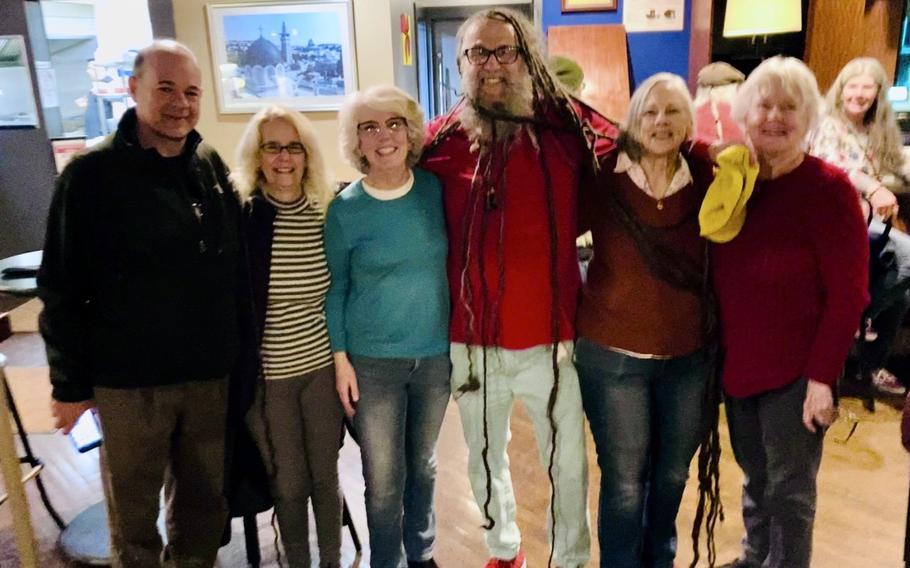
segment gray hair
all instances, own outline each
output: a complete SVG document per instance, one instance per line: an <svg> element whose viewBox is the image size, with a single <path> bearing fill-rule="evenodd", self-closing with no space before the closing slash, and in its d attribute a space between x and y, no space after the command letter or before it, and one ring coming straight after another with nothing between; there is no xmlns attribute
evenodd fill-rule
<svg viewBox="0 0 910 568"><path fill-rule="evenodd" d="M248 198L263 180L260 168L260 152L259 147L262 141L261 130L262 124L270 121L281 120L294 127L306 151L306 168L302 182L302 190L308 201L324 213L334 194L316 134L310 121L297 111L276 105L261 108L248 122L242 135L236 151L236 167L231 175L232 182L242 197Z"/></svg>
<svg viewBox="0 0 910 568"><path fill-rule="evenodd" d="M339 148L343 157L360 172L366 174L369 170L369 163L360 151L358 133L359 115L365 109L393 113L404 118L407 122L407 136L409 148L407 159L407 167L412 167L418 163L422 152L425 135L423 111L418 103L404 91L396 87L387 84L352 93L345 102L339 113Z"/></svg>
<svg viewBox="0 0 910 568"><path fill-rule="evenodd" d="M527 61L532 60L539 62L544 69L548 69L546 55L540 36L532 23L521 13L510 8L497 7L497 8L481 10L471 15L461 24L456 33L457 57L456 61L460 71L464 54L464 38L470 28L475 24L484 20L493 20L512 25L517 36L521 36L525 43L527 52L519 55ZM555 75L551 74L555 83Z"/></svg>
<svg viewBox="0 0 910 568"><path fill-rule="evenodd" d="M623 127L623 134L620 139L620 148L628 154L630 158L636 161L641 158L641 146L640 135L642 116L647 99L653 90L659 86L664 87L680 95L685 104L683 110L687 116L687 128L686 139L690 138L694 129L695 107L685 81L679 76L672 73L662 72L651 76L641 83L632 95Z"/></svg>
<svg viewBox="0 0 910 568"><path fill-rule="evenodd" d="M740 88L732 103L731 118L745 130L745 120L750 109L757 99L773 87L779 87L797 103L798 111L807 117L807 132L812 132L819 120L821 96L819 92L815 75L801 60L792 57L776 56L765 60L752 71Z"/></svg>

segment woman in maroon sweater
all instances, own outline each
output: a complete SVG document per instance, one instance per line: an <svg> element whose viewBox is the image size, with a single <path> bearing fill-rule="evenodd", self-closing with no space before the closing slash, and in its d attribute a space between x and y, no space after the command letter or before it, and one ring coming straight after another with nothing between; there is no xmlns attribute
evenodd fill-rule
<svg viewBox="0 0 910 568"><path fill-rule="evenodd" d="M821 459L824 430L835 418L832 388L840 372L867 300L868 238L854 189L844 173L805 152L805 134L817 118L819 95L813 73L798 59L776 57L766 60L752 72L734 100L733 113L754 148L761 169L741 233L728 243L712 245L713 280L720 308L721 344L725 354L722 376L730 434L736 460L744 472L743 515L746 531L743 554L731 567L809 568L816 497L816 477Z"/></svg>
<svg viewBox="0 0 910 568"><path fill-rule="evenodd" d="M663 72L646 80L632 96L626 126L615 151L605 158L595 179L583 185L581 199L582 223L593 229L594 251L579 313L576 358L584 406L595 440L601 474L598 533L602 567L618 568L647 567L671 568L676 552L675 522L690 463L704 432L702 420L709 370L704 324L705 243L699 236L697 213L713 174L708 160L680 150L693 131L693 104L682 78Z"/></svg>

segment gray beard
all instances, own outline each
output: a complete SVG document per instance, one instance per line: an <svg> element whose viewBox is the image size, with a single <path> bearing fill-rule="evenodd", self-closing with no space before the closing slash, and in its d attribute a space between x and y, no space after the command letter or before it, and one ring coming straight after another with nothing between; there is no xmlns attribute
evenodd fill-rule
<svg viewBox="0 0 910 568"><path fill-rule="evenodd" d="M460 121L471 143L471 150L488 149L495 143L511 139L523 128L523 124L516 122L496 120L481 114L476 107L480 104L469 94L459 116ZM490 109L496 113L512 115L518 117L530 117L532 113L532 90L530 76L519 85L518 94L511 96L507 101L493 105Z"/></svg>

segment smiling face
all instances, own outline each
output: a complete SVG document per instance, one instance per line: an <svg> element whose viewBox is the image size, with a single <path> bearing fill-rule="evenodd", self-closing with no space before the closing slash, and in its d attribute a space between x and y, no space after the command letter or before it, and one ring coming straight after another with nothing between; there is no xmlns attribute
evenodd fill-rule
<svg viewBox="0 0 910 568"><path fill-rule="evenodd" d="M140 75L131 77L129 81L130 93L136 104L137 119L144 134L147 134L152 145L175 143L183 143L198 121L201 92L201 74L198 66L188 55L178 51L161 50L149 54L141 69Z"/></svg>
<svg viewBox="0 0 910 568"><path fill-rule="evenodd" d="M772 84L761 90L754 98L745 117L746 132L760 158L765 157L773 158L800 150L808 128L808 117L796 100L779 85Z"/></svg>
<svg viewBox="0 0 910 568"><path fill-rule="evenodd" d="M359 150L369 165L369 173L373 175L387 173L399 173L407 169L407 160L410 147L408 137L407 121L396 113L377 110L365 106L357 115Z"/></svg>
<svg viewBox="0 0 910 568"><path fill-rule="evenodd" d="M680 146L690 134L693 118L689 115L687 102L681 93L659 82L649 93L642 107L638 136L638 140L641 145L645 155L656 156L665 156L677 153Z"/></svg>
<svg viewBox="0 0 910 568"><path fill-rule="evenodd" d="M858 124L862 122L866 113L872 106L878 96L879 86L871 75L864 74L858 75L848 80L844 85L842 92L841 99L843 110L847 117Z"/></svg>
<svg viewBox="0 0 910 568"><path fill-rule="evenodd" d="M306 153L292 153L286 148L281 148L277 154L268 153L260 149L259 153L260 161L259 165L263 180L263 189L273 197L281 201L287 202L297 200L302 194L302 181L306 171ZM294 126L285 120L277 119L263 122L260 127L260 146L276 144L283 147L293 144L302 144L298 133Z"/></svg>
<svg viewBox="0 0 910 568"><path fill-rule="evenodd" d="M511 24L502 21L484 18L471 25L464 35L459 55L459 67L465 92L469 98L478 102L485 107L494 108L499 107L512 108L514 100L523 98L520 93L528 76L528 71L520 55L513 63L501 64L493 53L484 64L472 64L464 54L464 50L476 47L482 47L491 51L504 46L516 46L516 34Z"/></svg>

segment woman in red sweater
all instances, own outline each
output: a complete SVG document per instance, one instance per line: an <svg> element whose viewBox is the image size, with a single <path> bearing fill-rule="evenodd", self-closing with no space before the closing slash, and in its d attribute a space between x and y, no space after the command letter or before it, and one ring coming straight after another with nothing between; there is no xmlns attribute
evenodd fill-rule
<svg viewBox="0 0 910 568"><path fill-rule="evenodd" d="M601 473L598 532L601 553L600 566L614 568L671 567L676 553L676 518L691 461L705 430L702 421L710 363L706 351L704 277L706 244L699 236L697 213L712 176L710 162L680 149L693 132L693 104L683 79L668 73L660 73L644 81L632 96L624 132L618 140L618 150L605 157L595 180L582 185L581 203L582 223L593 231L594 251L579 313L576 358L584 407L594 436Z"/></svg>
<svg viewBox="0 0 910 568"><path fill-rule="evenodd" d="M867 299L868 243L864 221L851 183L844 172L806 153L805 136L817 118L819 95L813 73L798 59L774 57L760 64L742 86L733 104L733 118L740 123L758 158L760 170L742 230L731 242L712 245L712 274L720 312L721 344L725 354L722 375L731 440L736 460L744 472L743 515L746 532L742 556L731 567L809 568L816 497L816 477L821 459L823 434L836 415L831 389L840 373Z"/></svg>

